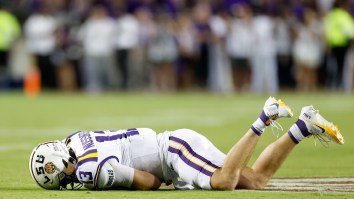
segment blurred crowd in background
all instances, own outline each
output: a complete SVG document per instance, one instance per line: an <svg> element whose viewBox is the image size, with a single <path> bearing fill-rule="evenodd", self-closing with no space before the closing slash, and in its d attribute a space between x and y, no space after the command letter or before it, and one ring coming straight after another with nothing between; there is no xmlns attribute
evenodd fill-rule
<svg viewBox="0 0 354 199"><path fill-rule="evenodd" d="M143 90L165 92L203 90L222 93L247 92L274 94L280 89L310 92L318 90L338 90L353 91L354 51L352 41L354 34L354 24L352 16L354 12L354 0L186 0L0 0L0 91L19 89L40 78L41 89L59 91L82 91L90 93L109 91Z"/></svg>

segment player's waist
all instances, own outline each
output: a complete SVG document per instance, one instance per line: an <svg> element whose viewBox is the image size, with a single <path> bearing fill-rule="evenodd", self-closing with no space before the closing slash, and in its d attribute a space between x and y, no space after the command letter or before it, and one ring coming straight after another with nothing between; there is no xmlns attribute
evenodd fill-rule
<svg viewBox="0 0 354 199"><path fill-rule="evenodd" d="M173 172L170 168L167 162L168 158L168 153L167 153L169 145L169 141L171 134L171 132L167 131L164 132L157 135L157 140L159 147L159 152L161 163L163 177L163 181L168 185L171 184L174 177L174 173Z"/></svg>

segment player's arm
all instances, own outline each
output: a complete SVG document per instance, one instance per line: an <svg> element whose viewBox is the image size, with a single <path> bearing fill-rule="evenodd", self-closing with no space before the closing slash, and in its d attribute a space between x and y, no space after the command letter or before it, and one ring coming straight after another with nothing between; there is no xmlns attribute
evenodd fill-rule
<svg viewBox="0 0 354 199"><path fill-rule="evenodd" d="M161 183L158 178L154 176L154 175L144 171L137 170L133 168L119 163L118 159L114 158L107 158L99 164L93 178L93 184L84 183L89 179L81 179L81 183L82 182L86 188L93 189L116 189L127 188L141 190L147 190L156 189L160 187ZM88 171L83 173L89 173Z"/></svg>
<svg viewBox="0 0 354 199"><path fill-rule="evenodd" d="M161 186L161 182L160 181L157 177L152 174L148 172L137 170L135 168L134 172L134 176L131 188L139 190L148 190L157 189Z"/></svg>

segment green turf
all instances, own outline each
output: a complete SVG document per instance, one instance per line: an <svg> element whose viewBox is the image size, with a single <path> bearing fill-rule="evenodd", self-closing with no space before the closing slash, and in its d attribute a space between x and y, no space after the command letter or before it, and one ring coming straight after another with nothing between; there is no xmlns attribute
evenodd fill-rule
<svg viewBox="0 0 354 199"><path fill-rule="evenodd" d="M119 94L107 94L99 96L88 96L84 94L61 94L47 93L36 99L25 98L21 93L1 93L0 99L0 198L93 198L97 197L118 198L196 198L298 198L328 198L349 198L354 196L345 194L295 193L243 192L193 191L117 191L95 192L84 190L76 192L66 191L49 191L41 190L31 179L28 169L28 158L34 146L41 142L62 138L78 130L121 129L133 127L150 127L159 132L181 128L191 128L201 133L207 137L219 148L225 152L242 136L259 114L264 102L267 97L247 94L237 95L218 95L202 93L164 94L131 93ZM306 139L297 147L286 161L281 169L276 173L276 177L294 177L301 176L305 177L326 176L332 177L347 176L354 176L354 147L352 130L354 126L354 96L337 93L320 93L311 95L288 93L282 93L276 96L281 98L294 109L295 115L298 115L302 106L314 104L328 120L337 122L340 127L346 143L342 146L331 143L329 148L324 148L318 141L315 147L313 139ZM260 141L251 160L250 165L260 153L264 147L276 139L269 127ZM289 128L296 118L279 121L285 129Z"/></svg>

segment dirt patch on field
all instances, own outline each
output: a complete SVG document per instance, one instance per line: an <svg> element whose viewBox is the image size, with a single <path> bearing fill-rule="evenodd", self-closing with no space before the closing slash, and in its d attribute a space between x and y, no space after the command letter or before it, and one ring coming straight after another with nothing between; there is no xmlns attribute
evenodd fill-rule
<svg viewBox="0 0 354 199"><path fill-rule="evenodd" d="M354 177L349 177L345 178L285 178L271 179L264 191L295 192L337 192L354 193Z"/></svg>

